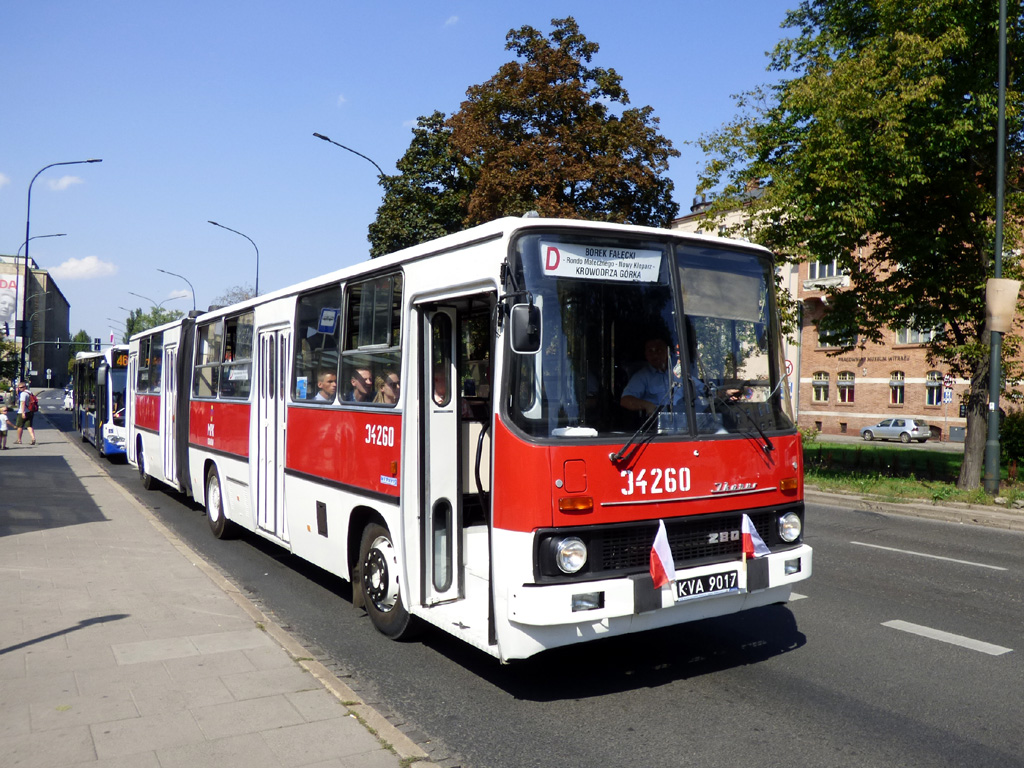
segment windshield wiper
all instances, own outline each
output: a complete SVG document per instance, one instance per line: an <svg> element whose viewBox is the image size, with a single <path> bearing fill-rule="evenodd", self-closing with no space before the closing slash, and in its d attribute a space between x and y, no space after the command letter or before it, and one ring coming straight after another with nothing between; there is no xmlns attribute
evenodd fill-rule
<svg viewBox="0 0 1024 768"><path fill-rule="evenodd" d="M738 411L744 415L758 433L763 441L762 449L767 455L776 448L770 439L763 430L760 425L750 414L747 410L741 407L739 403L726 400L718 395L717 388L712 388L713 399L733 412Z"/></svg>
<svg viewBox="0 0 1024 768"><path fill-rule="evenodd" d="M622 447L618 452L609 454L610 461L614 464L624 461L628 464L642 445L637 439L645 433L649 429L652 424L656 423L658 416L665 407L666 403L662 401L655 409L652 413ZM632 446L634 446L632 451L626 452Z"/></svg>

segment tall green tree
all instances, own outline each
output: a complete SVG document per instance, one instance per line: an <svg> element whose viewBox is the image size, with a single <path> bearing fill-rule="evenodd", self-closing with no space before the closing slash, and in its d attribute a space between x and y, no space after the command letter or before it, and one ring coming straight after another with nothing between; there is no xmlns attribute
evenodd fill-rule
<svg viewBox="0 0 1024 768"><path fill-rule="evenodd" d="M463 229L470 186L468 168L450 145L451 128L446 125L444 113L436 111L429 116L419 118L409 148L397 164L400 174L381 177L385 193L376 220L368 227L372 258L379 256Z"/></svg>
<svg viewBox="0 0 1024 768"><path fill-rule="evenodd" d="M471 86L459 111L445 121L441 112L419 120L411 145L399 165L401 175L384 177L385 199L370 230L371 251L376 255L500 217L535 211L546 217L563 217L666 226L679 210L672 198L673 184L665 175L670 158L680 154L658 130L659 122L651 107L630 108L628 94L615 70L590 65L600 46L584 37L573 17L552 20L553 29L547 38L530 25L508 32L506 48L518 56L483 84Z"/></svg>
<svg viewBox="0 0 1024 768"><path fill-rule="evenodd" d="M774 48L770 69L780 74L778 83L739 96L740 116L699 141L709 158L700 180L700 190L722 190L714 207L719 214L744 199L760 242L792 259L837 259L850 278L849 288L832 290L821 328L837 337L881 341L885 334L902 327L941 328L928 349L933 362L969 381L966 455L958 485L968 489L979 486L985 444L989 358L983 287L993 272L996 160L998 3L968 3L953 0L803 0L782 25L795 33ZM1006 251L1019 247L1024 216L1021 170L1024 145L1021 60L1024 49L1021 8L1012 6L1008 33L1007 146ZM1019 378L1020 337L1009 335L1004 342L1007 378ZM1018 258L1004 259L1004 277L1022 273ZM744 193L759 182L764 193L754 200Z"/></svg>

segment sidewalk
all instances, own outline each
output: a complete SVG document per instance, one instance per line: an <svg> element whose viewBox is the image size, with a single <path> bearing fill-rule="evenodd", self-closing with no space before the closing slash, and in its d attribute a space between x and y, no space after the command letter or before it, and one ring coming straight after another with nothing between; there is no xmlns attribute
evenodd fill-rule
<svg viewBox="0 0 1024 768"><path fill-rule="evenodd" d="M303 766L322 768L398 768L409 765L432 766L422 748L375 711L178 539L45 419L37 418L37 446L13 446L0 453L0 766L35 768L267 768Z"/></svg>

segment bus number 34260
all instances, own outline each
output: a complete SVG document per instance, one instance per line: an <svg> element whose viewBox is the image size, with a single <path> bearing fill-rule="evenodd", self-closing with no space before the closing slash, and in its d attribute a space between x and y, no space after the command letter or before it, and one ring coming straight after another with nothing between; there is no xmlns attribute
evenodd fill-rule
<svg viewBox="0 0 1024 768"><path fill-rule="evenodd" d="M639 493L653 495L657 494L683 492L690 490L690 471L688 467L672 468L664 468L656 467L649 470L643 468L636 474L631 470L620 471L620 476L626 480L625 485L621 490L622 495L629 496Z"/></svg>
<svg viewBox="0 0 1024 768"><path fill-rule="evenodd" d="M394 447L394 427L391 427L378 424L366 424L366 437L365 442L369 444L387 447Z"/></svg>

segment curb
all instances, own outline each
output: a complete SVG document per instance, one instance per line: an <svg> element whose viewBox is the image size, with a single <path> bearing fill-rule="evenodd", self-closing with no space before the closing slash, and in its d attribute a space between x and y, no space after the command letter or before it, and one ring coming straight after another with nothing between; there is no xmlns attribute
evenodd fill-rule
<svg viewBox="0 0 1024 768"><path fill-rule="evenodd" d="M386 748L391 750L406 764L432 768L440 768L429 760L429 754L408 736L365 702L361 697L320 662L315 660L314 655L284 629L265 614L232 582L195 552L149 510L129 491L118 484L102 464L97 464L97 468L125 499L130 503L186 558L224 592L291 657L294 662L314 677L330 693ZM78 448L69 437L44 416L50 427L73 448Z"/></svg>
<svg viewBox="0 0 1024 768"><path fill-rule="evenodd" d="M893 514L954 523L976 525L1014 531L1024 531L1024 515L1002 510L954 503L941 505L918 502L903 502L875 497L829 493L807 486L803 495L806 502L884 514Z"/></svg>

